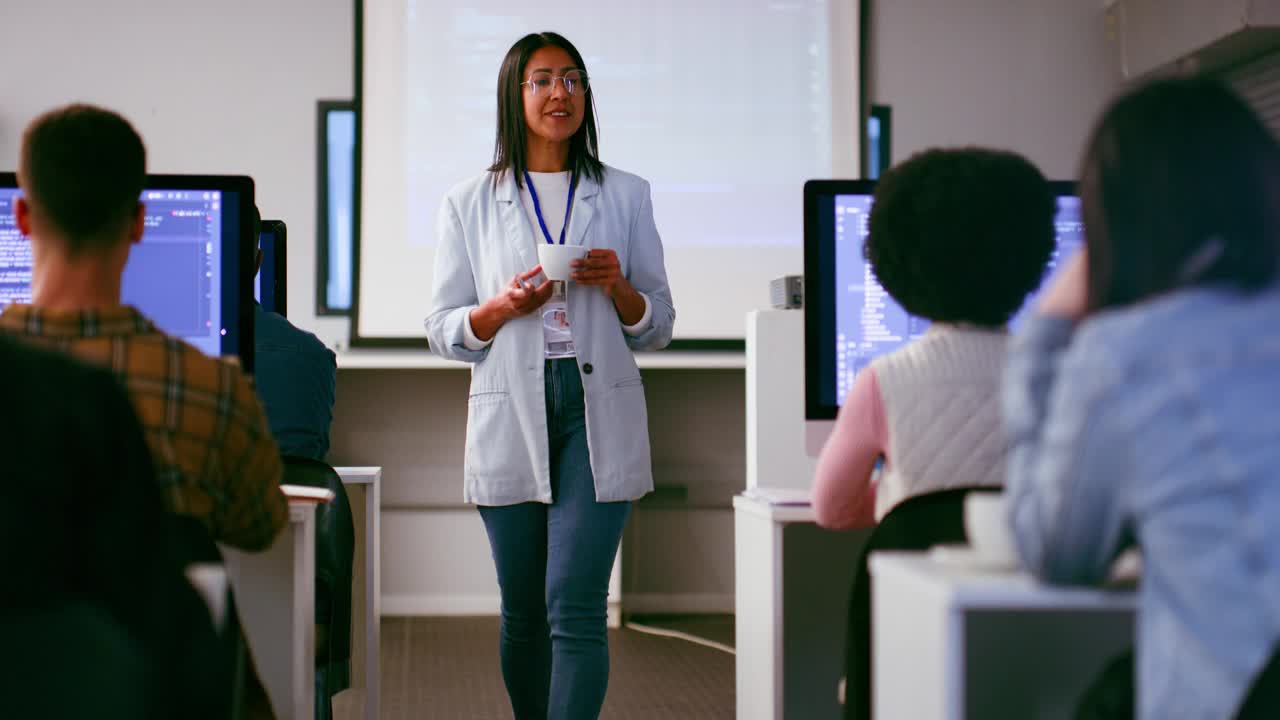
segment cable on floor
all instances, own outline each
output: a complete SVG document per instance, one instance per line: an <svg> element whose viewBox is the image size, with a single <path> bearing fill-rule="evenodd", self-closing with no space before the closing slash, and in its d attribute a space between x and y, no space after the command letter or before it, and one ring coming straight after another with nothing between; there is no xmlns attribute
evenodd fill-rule
<svg viewBox="0 0 1280 720"><path fill-rule="evenodd" d="M736 651L734 647L683 632L624 621L623 627L645 634L678 639L713 649L736 656Z"/></svg>

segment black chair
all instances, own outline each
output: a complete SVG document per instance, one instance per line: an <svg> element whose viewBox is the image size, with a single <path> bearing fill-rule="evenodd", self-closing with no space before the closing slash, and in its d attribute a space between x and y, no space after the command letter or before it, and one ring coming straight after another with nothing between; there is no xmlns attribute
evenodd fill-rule
<svg viewBox="0 0 1280 720"><path fill-rule="evenodd" d="M1280 645L1278 643L1267 664L1255 678L1237 714L1237 720L1273 720L1280 717Z"/></svg>
<svg viewBox="0 0 1280 720"><path fill-rule="evenodd" d="M849 720L869 720L872 716L872 673L871 658L872 636L871 613L871 580L868 568L868 560L872 552L894 550L925 550L937 544L965 542L966 538L964 527L964 500L972 492L1000 492L1000 487L964 487L944 490L910 497L891 509L875 528L857 560L857 568L851 590L846 647L846 677L845 718Z"/></svg>
<svg viewBox="0 0 1280 720"><path fill-rule="evenodd" d="M1131 720L1135 715L1135 653L1131 650L1117 656L1108 663L1084 694L1074 716L1078 720ZM1254 678L1233 718L1237 720L1273 720L1280 717L1280 644L1278 644L1267 663Z"/></svg>
<svg viewBox="0 0 1280 720"><path fill-rule="evenodd" d="M352 512L348 496L340 477L332 467L322 462L302 457L284 456L284 483L328 489L334 493L333 501L318 506L316 514L316 720L329 720L332 716L332 696L350 686L352 589L353 578L354 533Z"/></svg>
<svg viewBox="0 0 1280 720"><path fill-rule="evenodd" d="M4 717L41 718L48 720L70 720L89 717L113 720L160 717L176 708L160 706L154 700L147 655L133 634L101 607L72 600L35 608L5 608L0 611L0 633L5 639L5 652L12 662L6 663L0 686L4 691Z"/></svg>
<svg viewBox="0 0 1280 720"><path fill-rule="evenodd" d="M217 631L230 671L229 709L228 720L238 720L245 715L246 707L246 685L251 682L249 651L240 623L233 589L228 581L226 592L223 622ZM195 564L215 564L225 567L225 559L209 531L202 522L190 516L172 514L170 518L176 553L183 568ZM252 682L259 683L255 677Z"/></svg>

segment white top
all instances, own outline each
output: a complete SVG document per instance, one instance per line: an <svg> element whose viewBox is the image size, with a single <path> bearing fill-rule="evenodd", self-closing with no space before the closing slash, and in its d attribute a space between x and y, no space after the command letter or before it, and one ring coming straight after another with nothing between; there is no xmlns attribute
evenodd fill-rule
<svg viewBox="0 0 1280 720"><path fill-rule="evenodd" d="M1007 447L1000 415L1000 381L1008 335L1005 331L934 323L923 336L892 353L875 358L870 365L879 384L888 432L888 452L876 493L875 517L881 520L892 507L908 497L951 487L1002 485Z"/></svg>
<svg viewBox="0 0 1280 720"><path fill-rule="evenodd" d="M528 175L537 193L544 223L553 242L558 242L565 225L572 174L568 171L546 173L529 171ZM544 355L549 359L576 357L571 332L570 292L556 293L538 310L543 319ZM527 183L521 183L520 198L535 238L539 242L547 242L538 220L537 211ZM624 332L632 336L639 336L650 325L652 313L648 297L641 293L645 306L644 314L636 324L623 326ZM481 341L475 334L469 320L464 325L464 345L470 350L480 350L488 346L493 340Z"/></svg>
<svg viewBox="0 0 1280 720"><path fill-rule="evenodd" d="M528 174L537 192L544 222L553 242L558 243L562 229L565 224L569 190L572 179L571 171L549 173L529 172ZM536 239L540 242L546 241L539 225L533 198L527 183L521 183L520 198Z"/></svg>

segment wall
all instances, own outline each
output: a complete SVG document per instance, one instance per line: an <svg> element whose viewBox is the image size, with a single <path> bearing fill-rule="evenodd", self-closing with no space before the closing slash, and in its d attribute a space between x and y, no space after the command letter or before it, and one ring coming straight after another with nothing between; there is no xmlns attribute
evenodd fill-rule
<svg viewBox="0 0 1280 720"><path fill-rule="evenodd" d="M146 141L151 172L251 175L255 179L257 202L265 217L284 218L290 231L289 305L297 322L320 333L328 343L346 337L346 319L319 321L314 316L316 101L349 98L353 90L353 8L351 0L220 0L212 3L189 0L42 0L35 2L3 0L0 20L5 35L0 50L0 169L16 168L21 132L29 121L44 110L73 101L94 102L121 112L132 121Z"/></svg>
<svg viewBox="0 0 1280 720"><path fill-rule="evenodd" d="M0 92L0 169L15 168L22 128L41 111L72 101L94 102L124 113L145 137L151 172L248 174L255 178L258 204L265 216L283 218L289 226L289 303L291 318L336 348L347 344L347 319L315 317L315 109L317 100L350 98L353 91L353 0L225 0L217 3L141 0L42 0L36 4L3 1ZM496 612L496 587L486 541L474 510L461 505L461 455L467 374L456 370L341 371L331 459L335 464L378 464L385 467L383 573L387 612ZM672 486L638 510L627 534L624 587L634 608L671 602L727 609L732 597L732 532L728 499L744 478L742 370L660 371L648 376L658 482Z"/></svg>
<svg viewBox="0 0 1280 720"><path fill-rule="evenodd" d="M1173 4L1165 0L1109 0L1108 17L1109 27L1115 28L1120 51L1120 68L1126 78L1135 78L1171 67L1191 58L1203 69L1217 69L1250 59L1275 47L1280 36L1280 0L1219 0L1213 3L1183 1Z"/></svg>
<svg viewBox="0 0 1280 720"><path fill-rule="evenodd" d="M383 610L390 614L464 614L497 612L497 587L482 524L473 508L462 504L462 452L469 373L464 370L372 370L340 369L330 460L336 464L376 464L384 466ZM623 606L630 611L732 609L733 568L731 496L745 487L745 418L743 370L644 370L657 491L637 504L623 542Z"/></svg>
<svg viewBox="0 0 1280 720"><path fill-rule="evenodd" d="M151 169L157 172L248 173L257 179L258 203L266 215L284 218L291 229L289 303L294 320L332 345L346 342L346 320L314 317L315 104L318 99L350 97L352 90L352 0L224 0L220 3L64 0L21 3L6 0L0 19L6 33L0 54L0 168L15 166L20 131L37 112L71 100L91 100L124 112L148 140ZM1087 0L973 0L959 5L942 0L895 0L876 3L872 29L873 99L894 104L894 158L933 143L979 142L1021 148L1053 175L1070 176L1089 121L1115 81L1106 66L1098 3ZM337 464L379 464L385 466L383 578L388 612L488 612L497 608L492 566L476 513L460 505L460 467L467 373L456 370L341 370L331 459ZM742 370L646 370L656 474L665 489L639 506L624 541L624 596L631 609L724 609L730 601L733 587L732 523L728 497L745 483L745 404Z"/></svg>
<svg viewBox="0 0 1280 720"><path fill-rule="evenodd" d="M1072 179L1091 125L1120 80L1116 45L1108 39L1102 2L1090 0L871 0L869 101L892 106L892 158L895 163L928 146L977 144L1024 152L1051 179Z"/></svg>

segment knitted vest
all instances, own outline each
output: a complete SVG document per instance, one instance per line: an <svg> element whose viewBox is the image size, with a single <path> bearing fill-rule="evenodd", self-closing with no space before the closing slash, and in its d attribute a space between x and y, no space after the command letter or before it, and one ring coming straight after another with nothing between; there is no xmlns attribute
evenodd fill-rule
<svg viewBox="0 0 1280 720"><path fill-rule="evenodd" d="M889 446L876 494L876 514L877 521L906 497L950 487L976 485L1003 485L1006 446L1000 412L1000 383L1008 333L999 331L935 324L919 339L894 352L874 359L871 364L879 384L887 427Z"/></svg>

